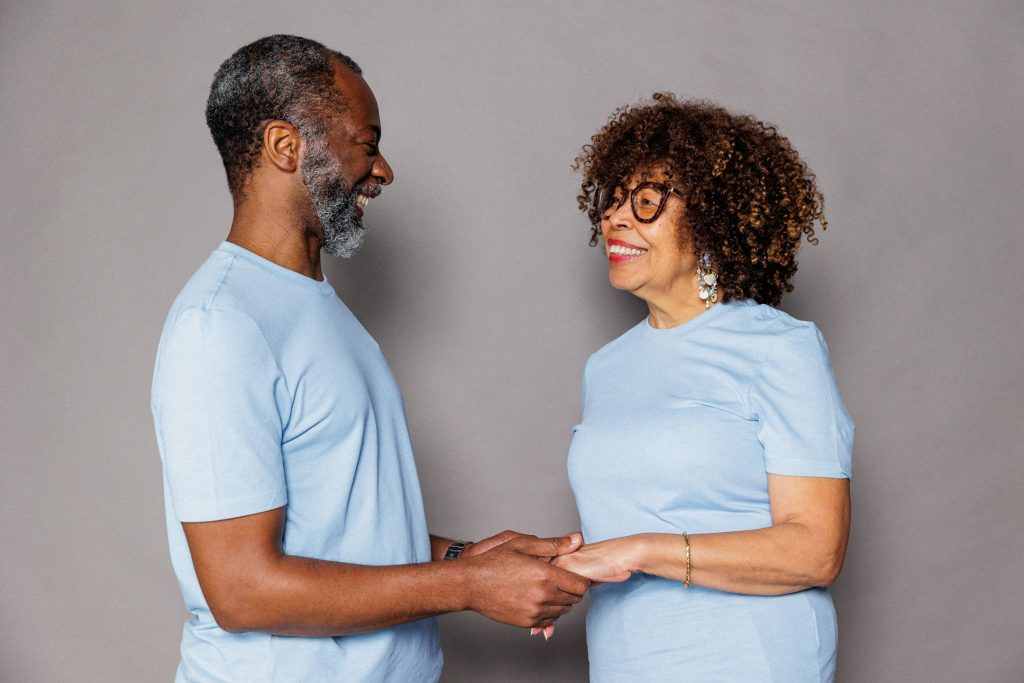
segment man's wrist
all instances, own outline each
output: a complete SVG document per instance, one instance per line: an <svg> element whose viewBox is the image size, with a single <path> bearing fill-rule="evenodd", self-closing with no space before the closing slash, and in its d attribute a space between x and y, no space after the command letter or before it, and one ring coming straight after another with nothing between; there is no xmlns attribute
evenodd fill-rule
<svg viewBox="0 0 1024 683"><path fill-rule="evenodd" d="M447 547L442 560L456 560L462 555L466 548L472 545L472 542L468 542L459 540L453 540Z"/></svg>
<svg viewBox="0 0 1024 683"><path fill-rule="evenodd" d="M444 556L449 545L453 539L452 539L432 534L430 535L431 553L431 561L440 561Z"/></svg>

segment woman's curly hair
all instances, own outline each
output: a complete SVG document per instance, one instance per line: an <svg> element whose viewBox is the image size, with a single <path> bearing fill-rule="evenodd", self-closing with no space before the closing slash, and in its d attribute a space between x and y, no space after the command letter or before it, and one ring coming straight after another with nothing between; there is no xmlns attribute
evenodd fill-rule
<svg viewBox="0 0 1024 683"><path fill-rule="evenodd" d="M686 196L686 230L680 229L680 242L698 254L710 252L722 300L746 299L777 306L784 293L793 290L790 281L797 269L796 256L803 234L815 245L814 222L826 229L822 195L816 188L815 178L788 141L772 126L747 115L736 115L715 104L696 100L679 101L670 93L654 93L652 101L618 109L583 149L573 167L583 175L579 205L594 224L590 245L597 245L600 234L600 217L593 201L598 188L619 185L635 174L663 171Z"/></svg>

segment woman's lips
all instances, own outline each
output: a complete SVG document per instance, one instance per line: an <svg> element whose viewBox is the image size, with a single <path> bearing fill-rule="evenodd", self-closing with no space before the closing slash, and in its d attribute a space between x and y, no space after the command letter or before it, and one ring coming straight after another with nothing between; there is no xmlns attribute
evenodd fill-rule
<svg viewBox="0 0 1024 683"><path fill-rule="evenodd" d="M606 252L609 261L617 263L630 261L640 258L645 254L647 250L624 241L615 239L611 239L606 242Z"/></svg>

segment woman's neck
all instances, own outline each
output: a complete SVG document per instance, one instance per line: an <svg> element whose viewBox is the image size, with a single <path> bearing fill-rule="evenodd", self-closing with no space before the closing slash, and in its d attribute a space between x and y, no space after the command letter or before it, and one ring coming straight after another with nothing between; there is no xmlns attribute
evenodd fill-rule
<svg viewBox="0 0 1024 683"><path fill-rule="evenodd" d="M706 311L705 301L699 297L698 288L694 285L691 292L683 293L672 291L659 296L642 297L647 304L649 313L649 322L652 327L659 329L665 329L675 327L690 321Z"/></svg>

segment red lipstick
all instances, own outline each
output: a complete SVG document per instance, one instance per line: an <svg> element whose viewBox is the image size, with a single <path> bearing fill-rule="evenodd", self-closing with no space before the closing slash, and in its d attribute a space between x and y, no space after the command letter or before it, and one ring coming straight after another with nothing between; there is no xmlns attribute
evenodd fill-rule
<svg viewBox="0 0 1024 683"><path fill-rule="evenodd" d="M642 257L647 250L622 240L614 239L610 239L606 241L606 251L609 262L619 263L629 261ZM612 253L608 250L613 246L619 246L631 249L643 249L643 253L639 254L630 254Z"/></svg>

